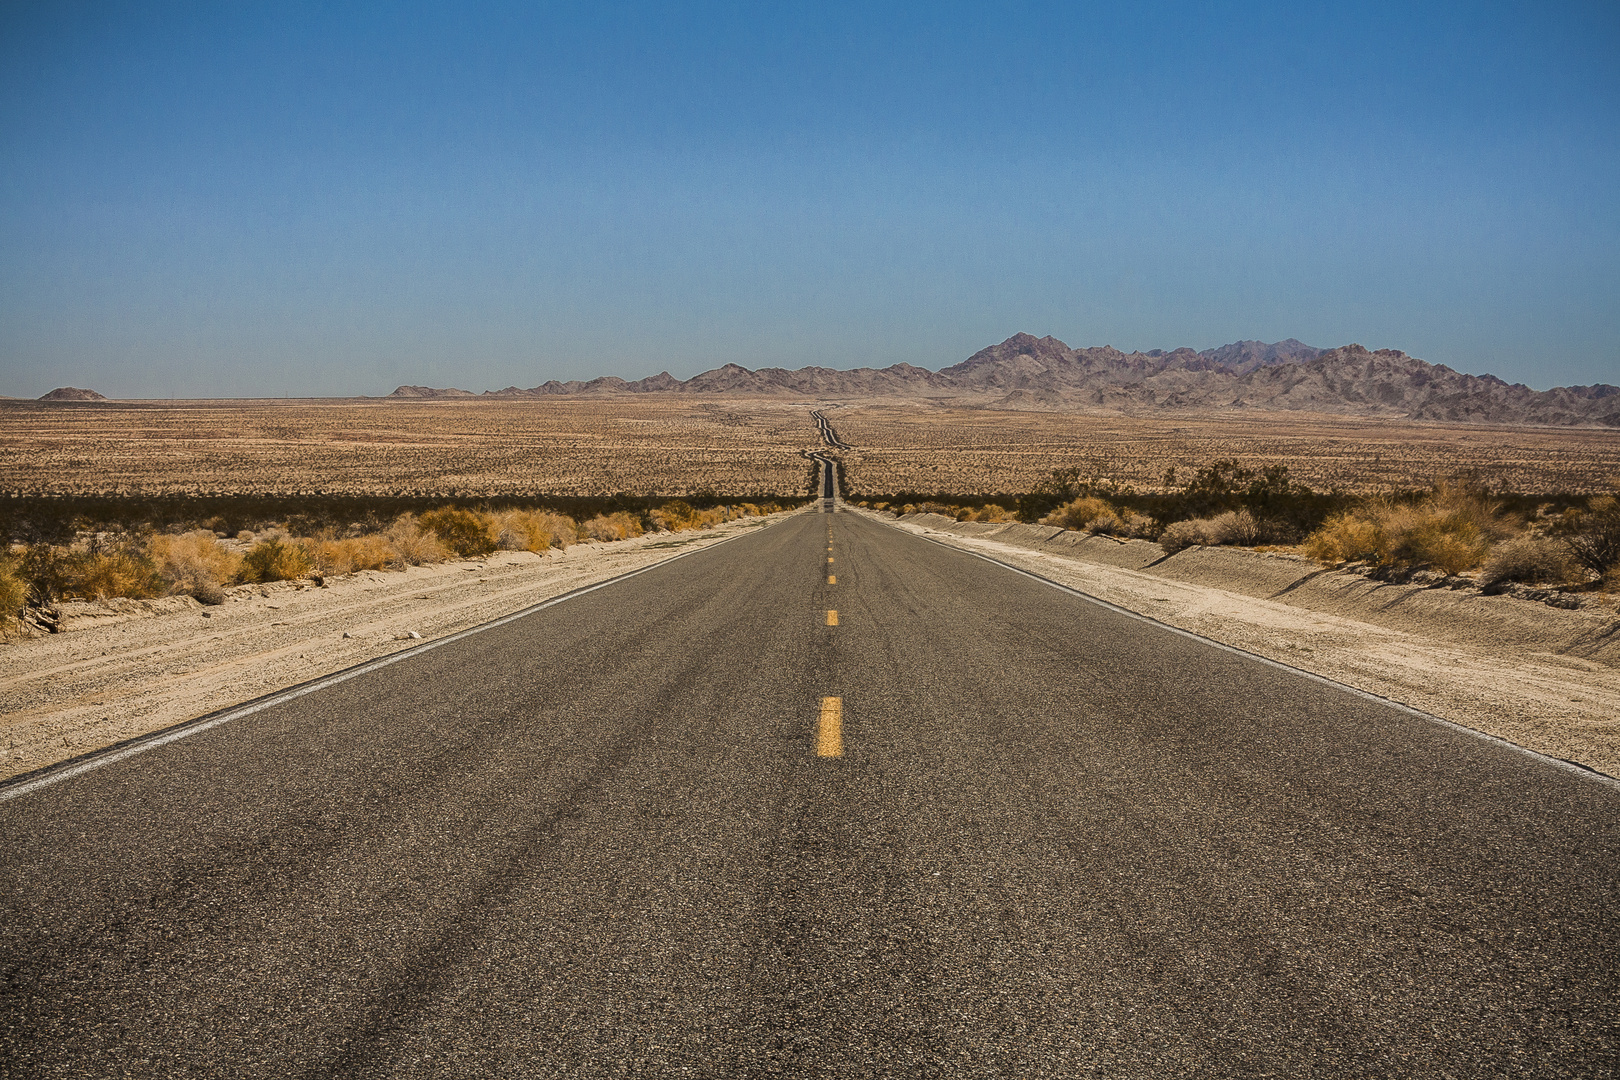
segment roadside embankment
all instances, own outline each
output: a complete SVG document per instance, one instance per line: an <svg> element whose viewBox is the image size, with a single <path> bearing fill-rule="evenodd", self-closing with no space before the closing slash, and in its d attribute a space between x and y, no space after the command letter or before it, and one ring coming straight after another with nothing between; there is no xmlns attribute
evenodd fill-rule
<svg viewBox="0 0 1620 1080"><path fill-rule="evenodd" d="M483 558L328 578L320 587L306 579L231 588L223 604L206 607L188 596L63 604L61 633L24 637L0 646L0 778L18 775L471 627L562 594L771 523L776 517L737 519L700 532L660 533L617 542L579 544L543 555L525 551L499 551Z"/></svg>
<svg viewBox="0 0 1620 1080"><path fill-rule="evenodd" d="M1602 606L1568 611L1520 598L1417 584L1389 584L1351 573L1326 570L1301 557L1231 548L1193 547L1168 556L1157 544L1024 524L964 523L936 514L873 515L891 524L1010 563L1153 619L1341 682L1546 754L1620 776L1620 615Z"/></svg>

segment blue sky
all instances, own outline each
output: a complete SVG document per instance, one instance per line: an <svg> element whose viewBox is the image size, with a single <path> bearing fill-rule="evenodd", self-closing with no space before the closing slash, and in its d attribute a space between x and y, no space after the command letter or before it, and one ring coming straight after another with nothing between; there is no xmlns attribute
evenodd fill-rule
<svg viewBox="0 0 1620 1080"><path fill-rule="evenodd" d="M1620 8L1613 4L451 4L92 4L0 2L0 395L33 396L66 383L131 397L382 394L403 382L485 389L607 374L694 373L719 364L942 367L1019 330L1123 348L1209 347L1244 338L1399 348L1437 363L1543 386L1620 380Z"/></svg>

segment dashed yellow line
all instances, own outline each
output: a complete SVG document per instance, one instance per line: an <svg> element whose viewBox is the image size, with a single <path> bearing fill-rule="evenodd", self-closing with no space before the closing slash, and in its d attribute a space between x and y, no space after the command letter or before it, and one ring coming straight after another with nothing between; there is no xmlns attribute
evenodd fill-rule
<svg viewBox="0 0 1620 1080"><path fill-rule="evenodd" d="M826 619L826 625L831 626L838 626L838 614L836 610L828 609Z"/></svg>
<svg viewBox="0 0 1620 1080"><path fill-rule="evenodd" d="M828 575L827 583L830 585L832 584L836 584L836 580L835 575Z"/></svg>
<svg viewBox="0 0 1620 1080"><path fill-rule="evenodd" d="M832 556L829 556L827 560L828 563L831 564L835 561L834 560Z"/></svg>
<svg viewBox="0 0 1620 1080"><path fill-rule="evenodd" d="M843 752L841 727L842 702L840 697L822 697L817 735L816 753L818 757L841 757Z"/></svg>

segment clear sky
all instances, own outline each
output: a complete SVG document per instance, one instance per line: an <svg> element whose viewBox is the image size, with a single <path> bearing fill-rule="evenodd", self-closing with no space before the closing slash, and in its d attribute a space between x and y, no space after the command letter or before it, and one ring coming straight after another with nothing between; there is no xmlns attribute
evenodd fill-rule
<svg viewBox="0 0 1620 1080"><path fill-rule="evenodd" d="M1494 3L635 4L101 3L0 1L0 394L29 397L66 383L129 397L382 394L405 382L487 389L603 374L688 376L713 365L948 365L1017 331L1121 348L1209 347L1244 338L1383 347L1536 386L1620 381L1620 4Z"/></svg>

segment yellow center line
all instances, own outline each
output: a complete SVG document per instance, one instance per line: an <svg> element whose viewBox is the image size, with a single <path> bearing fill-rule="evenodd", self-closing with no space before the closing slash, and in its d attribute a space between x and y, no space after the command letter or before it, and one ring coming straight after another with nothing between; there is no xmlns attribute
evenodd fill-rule
<svg viewBox="0 0 1620 1080"><path fill-rule="evenodd" d="M834 559L830 555L827 560L829 564L833 563Z"/></svg>
<svg viewBox="0 0 1620 1080"><path fill-rule="evenodd" d="M838 614L836 610L828 609L826 624L829 626L838 626Z"/></svg>
<svg viewBox="0 0 1620 1080"><path fill-rule="evenodd" d="M823 697L821 701L820 714L818 726L816 752L818 757L841 757L843 752L841 728L842 701L840 697Z"/></svg>
<svg viewBox="0 0 1620 1080"><path fill-rule="evenodd" d="M831 585L836 583L836 579L834 575L828 575L827 583Z"/></svg>

